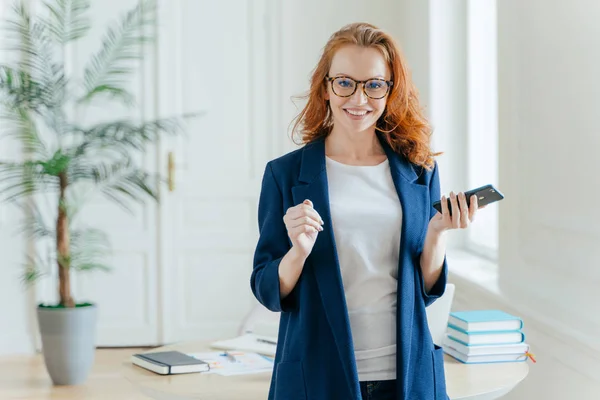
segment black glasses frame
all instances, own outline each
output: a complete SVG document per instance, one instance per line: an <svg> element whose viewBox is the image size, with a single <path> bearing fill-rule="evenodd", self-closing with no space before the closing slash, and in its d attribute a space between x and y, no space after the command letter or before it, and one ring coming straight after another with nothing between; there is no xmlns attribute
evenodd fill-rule
<svg viewBox="0 0 600 400"><path fill-rule="evenodd" d="M362 89L364 94L368 97L375 100L381 99L388 95L390 90L393 85L393 81L389 81L381 78L372 78L367 80L359 81L349 77L345 76L337 76L333 77L327 76L324 78L331 83L336 79L342 78L343 79L347 79L353 81L355 84L353 92L351 94L343 96L336 93L332 83L332 89L332 90L336 96L345 98L353 96L358 88L359 84L362 84ZM373 97L368 94L365 87L365 83L371 81L378 81L386 83L386 92L380 97Z"/></svg>

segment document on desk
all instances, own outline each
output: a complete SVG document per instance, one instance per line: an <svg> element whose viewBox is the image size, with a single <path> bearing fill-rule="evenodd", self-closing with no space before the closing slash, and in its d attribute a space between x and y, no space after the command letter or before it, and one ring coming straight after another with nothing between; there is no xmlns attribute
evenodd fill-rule
<svg viewBox="0 0 600 400"><path fill-rule="evenodd" d="M189 353L188 355L205 362L209 364L210 370L203 374L213 373L225 376L249 374L268 372L272 372L274 363L273 358L255 353L232 351L227 352L215 352Z"/></svg>
<svg viewBox="0 0 600 400"><path fill-rule="evenodd" d="M222 340L211 343L211 347L223 350L233 350L256 353L274 357L276 353L276 344L277 338L268 336L257 335L252 333L248 333L231 339Z"/></svg>

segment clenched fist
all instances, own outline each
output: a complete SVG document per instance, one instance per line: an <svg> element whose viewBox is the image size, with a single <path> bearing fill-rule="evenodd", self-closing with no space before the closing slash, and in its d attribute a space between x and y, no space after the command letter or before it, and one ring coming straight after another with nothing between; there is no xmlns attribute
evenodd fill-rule
<svg viewBox="0 0 600 400"><path fill-rule="evenodd" d="M304 202L288 209L283 219L288 233L293 245L301 256L305 258L311 253L319 232L323 230L323 221L320 216L313 207L313 203L309 200L304 200Z"/></svg>

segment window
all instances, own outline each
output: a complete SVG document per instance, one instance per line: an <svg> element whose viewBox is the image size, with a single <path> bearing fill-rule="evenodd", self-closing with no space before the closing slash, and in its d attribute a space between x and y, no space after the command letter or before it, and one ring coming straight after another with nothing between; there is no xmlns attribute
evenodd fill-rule
<svg viewBox="0 0 600 400"><path fill-rule="evenodd" d="M468 188L474 188L490 183L498 187L498 166L497 75L496 0L468 0L467 11L467 63L468 141ZM496 260L498 248L498 203L494 203L478 213L477 221L469 228L466 246L468 250Z"/></svg>

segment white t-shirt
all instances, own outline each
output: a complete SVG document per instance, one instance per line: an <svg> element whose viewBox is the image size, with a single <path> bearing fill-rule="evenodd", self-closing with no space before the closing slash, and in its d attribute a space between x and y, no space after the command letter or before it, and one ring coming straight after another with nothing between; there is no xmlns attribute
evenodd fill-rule
<svg viewBox="0 0 600 400"><path fill-rule="evenodd" d="M396 330L397 282L402 215L401 204L392 179L388 160L374 166L353 166L340 163L327 157L326 162L333 230L341 271L355 351L359 381L396 379Z"/></svg>

